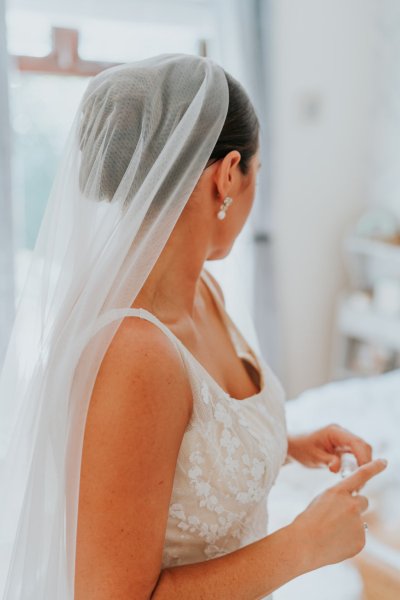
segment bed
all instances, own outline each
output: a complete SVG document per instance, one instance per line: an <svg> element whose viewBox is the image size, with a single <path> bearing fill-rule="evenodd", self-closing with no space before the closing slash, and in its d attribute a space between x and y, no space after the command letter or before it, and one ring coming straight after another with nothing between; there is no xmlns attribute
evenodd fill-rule
<svg viewBox="0 0 400 600"><path fill-rule="evenodd" d="M365 519L369 525L366 546L356 558L322 568L294 580L274 593L274 600L362 600L395 600L400 598L400 368L382 375L365 378L355 378L332 382L317 388L310 389L293 399L287 401L287 420L289 433L301 433L335 422L365 438L374 447L374 457L386 457L389 462L387 469L380 476L373 479L363 488L363 492L370 499L370 507ZM283 466L269 498L270 532L288 523L322 490L340 480L340 475L331 474L327 469L307 469L298 463L293 462Z"/></svg>

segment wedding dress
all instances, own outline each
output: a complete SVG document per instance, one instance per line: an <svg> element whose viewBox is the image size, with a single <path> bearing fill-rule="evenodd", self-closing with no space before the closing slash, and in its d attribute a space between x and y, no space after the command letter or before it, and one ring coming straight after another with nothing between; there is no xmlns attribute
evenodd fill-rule
<svg viewBox="0 0 400 600"><path fill-rule="evenodd" d="M177 460L163 552L162 568L198 562L222 556L267 535L268 523L267 496L287 455L287 436L284 406L285 394L280 382L266 362L252 350L225 308L206 269L202 269L201 276L211 292L238 356L252 364L260 373L260 391L243 399L233 398L223 389L185 346L155 315L142 308L131 309L130 315L146 319L158 326L175 344L183 359L193 392L193 412L184 434Z"/></svg>

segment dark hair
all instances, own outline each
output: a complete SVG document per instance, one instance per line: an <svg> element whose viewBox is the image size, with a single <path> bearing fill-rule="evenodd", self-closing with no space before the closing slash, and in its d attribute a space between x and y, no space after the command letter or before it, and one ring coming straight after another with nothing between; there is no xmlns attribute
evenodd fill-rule
<svg viewBox="0 0 400 600"><path fill-rule="evenodd" d="M246 92L240 83L231 75L225 71L228 84L229 94L229 104L226 118L218 140L210 156L207 166L225 157L230 151L235 150L239 151L241 155L239 166L243 174L248 174L250 161L257 151L259 142L259 121L254 108Z"/></svg>
<svg viewBox="0 0 400 600"><path fill-rule="evenodd" d="M104 154L104 164L98 182L98 188L92 196L97 200L111 201L124 175L138 143L138 125L133 116L137 102L142 112L145 99L131 95L125 79L131 75L121 71L110 82L106 79L98 85L94 92L90 92L83 106L79 137L79 142L82 153L79 176L80 189L85 193L98 175L97 170L93 167L97 154L101 150ZM228 86L229 100L226 118L218 139L205 167L223 158L232 150L238 150L241 155L239 166L243 174L248 174L250 160L258 149L259 123L255 110L247 94L241 84L232 76L224 70ZM158 192L159 199L168 194L168 178ZM113 115L113 128L106 124L110 115ZM138 166L138 172L144 172L146 165L142 164ZM176 167L180 169L184 168L184 157ZM134 192L134 184L128 195L127 203ZM170 179L177 175L171 172Z"/></svg>

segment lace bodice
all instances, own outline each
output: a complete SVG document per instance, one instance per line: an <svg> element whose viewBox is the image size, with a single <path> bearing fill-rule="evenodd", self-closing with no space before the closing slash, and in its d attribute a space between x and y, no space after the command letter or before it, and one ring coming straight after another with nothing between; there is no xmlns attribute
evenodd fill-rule
<svg viewBox="0 0 400 600"><path fill-rule="evenodd" d="M228 395L174 334L156 317L145 309L133 309L139 316L150 320L162 328L178 346L189 376L193 394L193 411L182 440L177 460L162 559L162 568L202 561L224 555L265 536L268 530L267 496L286 457L287 449L287 437L284 407L285 394L280 382L264 360L252 350L228 314L207 272L203 269L202 276L212 293L238 355L252 363L259 372L261 390L257 393L244 399L235 399Z"/></svg>

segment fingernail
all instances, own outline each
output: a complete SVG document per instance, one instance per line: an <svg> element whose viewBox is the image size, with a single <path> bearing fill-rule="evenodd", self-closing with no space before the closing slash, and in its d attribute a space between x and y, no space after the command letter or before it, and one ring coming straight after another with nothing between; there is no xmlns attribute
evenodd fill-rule
<svg viewBox="0 0 400 600"><path fill-rule="evenodd" d="M388 463L387 459L383 458L382 458L380 459L379 459L381 463L385 465L386 467Z"/></svg>

